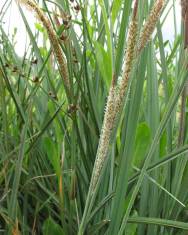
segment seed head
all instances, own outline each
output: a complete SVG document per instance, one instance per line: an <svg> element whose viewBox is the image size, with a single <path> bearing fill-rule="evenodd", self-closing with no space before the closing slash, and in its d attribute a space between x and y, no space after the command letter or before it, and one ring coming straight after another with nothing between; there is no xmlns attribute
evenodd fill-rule
<svg viewBox="0 0 188 235"><path fill-rule="evenodd" d="M123 68L122 78L118 85L117 90L118 96L117 94L116 101L116 112L118 112L120 111L123 104L124 99L128 84L130 76L130 74L134 60L136 47L137 37L137 28L138 30L137 18L138 0L134 2L135 3L133 11L133 15L132 20L129 27L128 38L127 45L127 49L125 53L124 63Z"/></svg>
<svg viewBox="0 0 188 235"><path fill-rule="evenodd" d="M115 96L116 94L114 86L112 86L109 92L109 94L106 107L104 116L103 125L101 132L98 148L97 153L95 164L93 172L92 180L91 181L93 191L96 185L105 161L107 154L110 141L111 133L114 126L114 121L116 116L115 103Z"/></svg>
<svg viewBox="0 0 188 235"><path fill-rule="evenodd" d="M145 47L148 41L149 41L152 34L155 28L156 24L158 20L164 5L165 1L166 0L156 0L150 14L149 15L148 19L146 21L142 31L140 35L140 37L138 45L138 53Z"/></svg>
<svg viewBox="0 0 188 235"><path fill-rule="evenodd" d="M68 91L70 90L69 78L66 60L63 54L61 47L59 43L59 40L49 20L40 8L37 3L32 0L17 0L17 2L25 5L36 14L39 19L43 24L48 34L49 39L50 41L55 55L59 66L60 72L63 78L65 87L69 90Z"/></svg>

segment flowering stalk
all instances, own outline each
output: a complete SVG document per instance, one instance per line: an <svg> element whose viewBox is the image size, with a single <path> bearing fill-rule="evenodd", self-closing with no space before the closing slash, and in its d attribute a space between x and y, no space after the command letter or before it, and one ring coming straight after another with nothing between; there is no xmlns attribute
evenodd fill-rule
<svg viewBox="0 0 188 235"><path fill-rule="evenodd" d="M49 20L40 8L37 3L32 0L17 0L17 2L23 4L31 10L34 11L37 17L43 24L48 34L49 39L50 41L55 55L59 66L60 72L63 78L64 82L64 84L68 92L70 91L69 75L68 74L67 63L64 55L63 54L61 47L59 43L59 40L54 29L53 28Z"/></svg>
<svg viewBox="0 0 188 235"><path fill-rule="evenodd" d="M122 79L119 85L118 86L118 93L116 99L116 114L117 112L118 114L122 107L126 91L127 91L128 84L132 67L135 55L136 43L137 36L137 32L138 26L136 17L138 6L138 1L136 1L135 4L132 20L132 21L129 27L128 40L127 45L127 49L125 55L124 63L123 68Z"/></svg>
<svg viewBox="0 0 188 235"><path fill-rule="evenodd" d="M111 134L113 129L115 125L115 121L118 113L119 112L122 105L128 82L129 77L133 62L136 42L137 28L137 19L136 19L138 4L138 0L136 0L134 7L133 15L131 24L130 26L126 53L125 56L125 62L124 67L123 78L120 85L120 87L118 90L115 84L115 78L114 76L112 82L107 101L107 103L104 116L103 125L101 132L95 163L91 180L91 183L92 191L94 190L101 172L103 166L106 158L110 142Z"/></svg>
<svg viewBox="0 0 188 235"><path fill-rule="evenodd" d="M110 142L111 134L114 127L117 116L121 109L123 105L124 98L126 93L131 72L133 65L135 54L140 54L142 50L146 45L149 40L152 33L154 29L163 7L166 0L156 0L156 1L146 22L140 36L138 46L137 48L137 18L138 0L135 0L135 4L134 7L132 20L129 29L127 48L125 55L124 66L122 78L119 85L115 85L115 78L113 78L112 84L109 93L106 107L104 117L103 126L101 132L101 134L97 151L96 158L91 179L84 212L81 224L79 228L79 235L82 235L84 232L84 222L86 218L88 211L90 207L90 202L92 197L92 193L95 189L103 167L107 154Z"/></svg>
<svg viewBox="0 0 188 235"><path fill-rule="evenodd" d="M115 84L113 80L109 93L106 106L105 113L104 117L103 124L100 137L96 158L92 176L91 183L91 184L92 189L93 191L96 185L106 158L110 141L111 134L113 129L116 115L115 104L115 99L116 93Z"/></svg>
<svg viewBox="0 0 188 235"><path fill-rule="evenodd" d="M148 17L141 33L140 36L138 43L138 53L142 52L141 51L146 45L150 39L151 36L155 28L157 22L164 6L165 4L165 0L156 0L152 9L151 12Z"/></svg>
<svg viewBox="0 0 188 235"><path fill-rule="evenodd" d="M123 73L122 80L120 83L119 88L119 94L116 99L117 100L116 109L116 113L121 110L123 103L123 102L127 88L133 63L135 54L133 53L137 53L138 56L147 44L154 30L159 17L163 8L165 1L163 0L157 0L154 5L148 18L141 32L138 42L138 47L136 52L135 50L136 40L137 33L136 35L137 29L136 12L138 5L138 1L135 5L135 7L133 15L133 19L130 26L128 41L128 48L125 55L125 60Z"/></svg>
<svg viewBox="0 0 188 235"><path fill-rule="evenodd" d="M92 196L98 182L104 163L106 159L110 142L112 131L115 125L115 123L117 115L117 111L119 111L117 108L117 99L116 99L118 90L117 88L115 75L112 80L111 86L110 88L106 106L104 116L103 124L102 128L98 147L94 166L90 183L90 185L86 201L84 212L81 223L79 229L79 235L83 235L84 231L85 220L89 209ZM131 60L133 57L132 50L134 51L135 44L131 44L131 39L136 38L136 36L133 36L132 33L136 34L137 29L133 29L134 24L131 24L131 27L129 31L129 35L128 46L126 54L126 60L128 57L128 60L126 64L126 68L125 73L129 73L131 69L132 64ZM136 16L138 3L138 0L136 0L134 10L133 17L133 21L136 20ZM130 56L127 55L129 52Z"/></svg>
<svg viewBox="0 0 188 235"><path fill-rule="evenodd" d="M112 131L115 125L115 122L119 108L122 105L119 103L123 103L123 99L128 82L128 80L132 65L134 56L134 51L136 43L137 27L137 23L136 16L138 5L138 0L136 0L134 8L133 16L131 25L130 26L127 46L127 50L125 56L125 69L123 73L123 77L124 77L121 83L119 91L119 96L117 93L118 91L115 86L115 76L113 79L111 87L109 93L105 112L102 130L101 129L101 134L98 147L95 164L93 171L93 176L91 180L91 182L93 189L94 191L94 189L99 177L107 155L109 145Z"/></svg>

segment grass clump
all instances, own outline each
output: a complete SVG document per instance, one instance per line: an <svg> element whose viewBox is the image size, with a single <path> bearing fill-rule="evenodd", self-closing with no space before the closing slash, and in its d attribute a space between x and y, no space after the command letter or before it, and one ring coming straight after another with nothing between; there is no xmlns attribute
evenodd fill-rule
<svg viewBox="0 0 188 235"><path fill-rule="evenodd" d="M183 97L187 76L187 53L184 42L186 31L184 4L182 3L183 22L182 32L175 31L175 36L172 42L164 40L163 28L169 13L168 8L176 15L177 11L175 2L161 0L151 1L132 0L122 1L87 1L51 1L17 0L17 9L26 27L29 43L25 45L23 56L18 55L15 45L16 32L11 38L2 23L11 8L12 1L6 1L1 11L0 33L2 38L0 46L0 137L0 233L30 235L73 234L146 235L185 235L188 229L186 208L188 200L187 179L188 175L186 154L188 150L187 141L187 97L184 95L184 102L179 102ZM32 28L23 5L36 15L35 29ZM177 26L174 18L174 29Z"/></svg>

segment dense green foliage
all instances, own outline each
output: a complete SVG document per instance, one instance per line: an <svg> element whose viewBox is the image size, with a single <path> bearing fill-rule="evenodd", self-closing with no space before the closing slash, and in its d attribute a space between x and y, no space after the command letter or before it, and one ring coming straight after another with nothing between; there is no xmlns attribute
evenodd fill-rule
<svg viewBox="0 0 188 235"><path fill-rule="evenodd" d="M92 1L44 0L39 3L54 28L67 61L71 89L68 94L65 88L63 78L49 44L48 34L40 20L35 25L36 31L32 32L30 23L25 14L25 7L20 5L19 10L26 27L30 40L29 46L25 48L25 54L22 59L16 54L14 41L0 24L1 43L0 48L0 234L10 235L41 235L69 235L78 234L98 235L102 234L115 235L186 235L188 215L187 207L188 201L187 124L187 101L181 103L181 95L188 75L186 70L187 58L183 43L183 36L175 34L175 40L171 42L163 40L162 27L169 12L164 10L163 18L158 21L153 37L138 57L135 59L129 83L129 90L126 94L124 107L118 118L111 140L108 154L97 185L85 214L84 210L101 130L106 102L113 74L121 79L124 54L132 12L132 0L96 0ZM154 1L140 0L138 7L138 32L141 30ZM11 1L6 1L0 15L1 21L11 5ZM175 14L174 0L169 0L169 4ZM43 39L43 46L39 47L37 41ZM183 116L185 125L180 128ZM67 14L73 18L67 20ZM171 27L175 27L174 21Z"/></svg>

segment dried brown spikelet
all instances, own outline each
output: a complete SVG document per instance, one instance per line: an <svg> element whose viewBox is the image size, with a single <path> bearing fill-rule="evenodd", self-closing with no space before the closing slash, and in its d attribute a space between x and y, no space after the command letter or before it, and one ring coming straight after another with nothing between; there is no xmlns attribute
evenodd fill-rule
<svg viewBox="0 0 188 235"><path fill-rule="evenodd" d="M70 115L70 113L74 113L78 110L78 106L75 104L70 104L67 111Z"/></svg>
<svg viewBox="0 0 188 235"><path fill-rule="evenodd" d="M69 92L70 88L69 78L66 60L62 52L61 46L60 46L58 38L49 20L45 15L38 5L37 3L32 0L17 0L19 4L20 3L21 3L27 6L33 11L34 11L37 16L43 24L46 29L50 41L55 55L58 62L59 67L61 75L62 75L64 80L64 84L68 90Z"/></svg>
<svg viewBox="0 0 188 235"><path fill-rule="evenodd" d="M18 72L18 70L17 66L14 66L12 70L13 74L14 73Z"/></svg>
<svg viewBox="0 0 188 235"><path fill-rule="evenodd" d="M76 60L75 58L73 61L74 64L77 64L78 62L77 58Z"/></svg>
<svg viewBox="0 0 188 235"><path fill-rule="evenodd" d="M62 25L61 24L59 20L58 15L54 12L53 11L53 16L55 23L58 28Z"/></svg>
<svg viewBox="0 0 188 235"><path fill-rule="evenodd" d="M69 22L67 19L63 19L63 24L66 26L68 26Z"/></svg>
<svg viewBox="0 0 188 235"><path fill-rule="evenodd" d="M60 37L60 38L62 41L66 41L68 37L68 36L63 33L62 34Z"/></svg>
<svg viewBox="0 0 188 235"><path fill-rule="evenodd" d="M66 13L67 12L62 12L61 15L64 26L65 30L66 29L70 28L71 24L71 22L72 16Z"/></svg>
<svg viewBox="0 0 188 235"><path fill-rule="evenodd" d="M49 91L48 94L50 97L57 100L57 96L51 91Z"/></svg>
<svg viewBox="0 0 188 235"><path fill-rule="evenodd" d="M152 34L155 28L156 24L158 20L164 5L165 1L166 0L156 0L152 9L149 15L149 16L146 21L142 31L140 35L138 46L138 53L145 47L148 41L149 41Z"/></svg>
<svg viewBox="0 0 188 235"><path fill-rule="evenodd" d="M35 76L32 80L33 83L38 83L39 81L39 77L37 76Z"/></svg>
<svg viewBox="0 0 188 235"><path fill-rule="evenodd" d="M38 59L33 59L31 62L31 64L37 64L38 63Z"/></svg>
<svg viewBox="0 0 188 235"><path fill-rule="evenodd" d="M77 12L79 12L81 9L80 5L78 4L74 6L74 10Z"/></svg>

